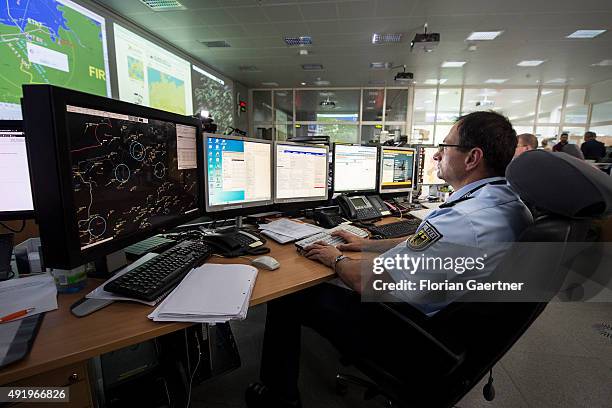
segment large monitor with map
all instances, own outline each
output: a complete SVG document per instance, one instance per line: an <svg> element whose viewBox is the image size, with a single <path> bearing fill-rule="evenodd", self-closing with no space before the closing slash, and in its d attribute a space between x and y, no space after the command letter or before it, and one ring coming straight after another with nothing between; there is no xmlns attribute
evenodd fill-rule
<svg viewBox="0 0 612 408"><path fill-rule="evenodd" d="M191 73L191 63L115 23L113 24L119 97L121 100L183 115L193 115Z"/></svg>
<svg viewBox="0 0 612 408"><path fill-rule="evenodd" d="M437 176L437 163L434 159L434 156L439 149L436 147L421 147L420 160L420 166L422 170L422 185L443 185L447 183Z"/></svg>
<svg viewBox="0 0 612 408"><path fill-rule="evenodd" d="M162 229L172 227L199 216L201 206L201 152L200 122L193 118L52 86L32 85L24 87L24 121L30 158L34 199L46 267L71 268L99 258L156 233Z"/></svg>
<svg viewBox="0 0 612 408"><path fill-rule="evenodd" d="M111 96L106 36L105 18L69 0L8 0L0 6L0 119L18 120L22 118L20 102L23 84L52 84L101 96Z"/></svg>
<svg viewBox="0 0 612 408"><path fill-rule="evenodd" d="M192 65L192 76L193 92L194 112L208 111L217 125L219 133L223 133L229 127L234 126L233 113L234 108L232 83L220 78L201 68L196 65Z"/></svg>

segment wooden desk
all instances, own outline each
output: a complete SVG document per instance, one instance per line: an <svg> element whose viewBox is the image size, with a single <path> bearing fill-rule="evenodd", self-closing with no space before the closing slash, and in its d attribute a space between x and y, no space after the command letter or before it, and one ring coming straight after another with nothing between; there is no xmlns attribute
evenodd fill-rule
<svg viewBox="0 0 612 408"><path fill-rule="evenodd" d="M135 303L125 302L118 302L88 316L79 319L70 313L69 306L100 284L103 281L90 279L87 288L79 293L58 296L59 309L46 314L31 351L25 359L0 371L0 384L7 384L89 359L96 356L188 327L188 323L162 323L150 321L146 316L155 308ZM281 264L280 268L274 271L259 270L250 304L253 306L287 294L308 288L331 278L335 275L329 268L298 255L293 244L281 245L269 240L267 245L272 249L270 255L276 258ZM229 259L211 258L210 263L248 263L246 259L239 258Z"/></svg>

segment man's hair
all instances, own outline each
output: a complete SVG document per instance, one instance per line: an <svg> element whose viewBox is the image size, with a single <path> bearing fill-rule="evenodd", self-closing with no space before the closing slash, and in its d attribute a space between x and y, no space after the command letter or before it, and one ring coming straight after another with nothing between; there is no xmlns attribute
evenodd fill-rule
<svg viewBox="0 0 612 408"><path fill-rule="evenodd" d="M568 136L569 138L569 133L565 131L563 132L562 132L560 136Z"/></svg>
<svg viewBox="0 0 612 408"><path fill-rule="evenodd" d="M506 168L513 158L517 144L517 140L516 133L508 119L504 116L498 113L491 111L477 111L460 117L457 119L459 138L459 144L467 148L479 147L483 150L485 166L496 176L504 176Z"/></svg>
<svg viewBox="0 0 612 408"><path fill-rule="evenodd" d="M588 139L595 139L596 137L596 133L592 131L587 131L586 133L585 131L584 137Z"/></svg>
<svg viewBox="0 0 612 408"><path fill-rule="evenodd" d="M532 134L528 133L524 133L517 136L517 139L524 143L524 144L529 146L533 149L537 149L538 145L538 141L536 136Z"/></svg>

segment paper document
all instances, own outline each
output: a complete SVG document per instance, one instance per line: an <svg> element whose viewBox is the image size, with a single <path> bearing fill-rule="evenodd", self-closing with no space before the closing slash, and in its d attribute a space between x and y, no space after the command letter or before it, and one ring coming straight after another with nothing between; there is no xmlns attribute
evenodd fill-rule
<svg viewBox="0 0 612 408"><path fill-rule="evenodd" d="M8 280L0 283L0 317L24 310L34 308L30 313L14 320L24 319L27 316L31 316L58 308L57 299L57 289L53 277L49 274L42 274L29 277Z"/></svg>
<svg viewBox="0 0 612 408"><path fill-rule="evenodd" d="M286 237L289 237L295 240L307 237L323 231L324 229L315 225L307 224L283 218L274 221L267 224L263 224L258 227L263 231L271 232L274 234L279 234Z"/></svg>
<svg viewBox="0 0 612 408"><path fill-rule="evenodd" d="M268 230L262 229L260 233L276 241L277 243L284 244L294 241L298 240L297 239L293 237L280 234Z"/></svg>
<svg viewBox="0 0 612 408"><path fill-rule="evenodd" d="M154 301L144 301L144 300L127 297L103 290L105 285L144 263L158 255L155 253L148 253L133 263L123 268L109 279L92 291L86 295L86 298L106 300L125 301L132 301L151 306L154 306L167 294L165 293Z"/></svg>
<svg viewBox="0 0 612 408"><path fill-rule="evenodd" d="M250 298L257 276L257 269L251 266L239 264L206 264L189 272L183 280L175 289L148 317L155 321L191 322L200 323L221 323L233 319L246 319Z"/></svg>

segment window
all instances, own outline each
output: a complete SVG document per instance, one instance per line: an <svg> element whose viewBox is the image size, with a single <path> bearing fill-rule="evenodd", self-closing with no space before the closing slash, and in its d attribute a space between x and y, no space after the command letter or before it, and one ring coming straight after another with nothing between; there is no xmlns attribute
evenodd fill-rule
<svg viewBox="0 0 612 408"><path fill-rule="evenodd" d="M271 91L253 91L253 123L272 123L272 103L271 98L272 96Z"/></svg>
<svg viewBox="0 0 612 408"><path fill-rule="evenodd" d="M540 100L538 119L538 123L560 123L561 109L563 101L563 89L542 89Z"/></svg>
<svg viewBox="0 0 612 408"><path fill-rule="evenodd" d="M296 121L339 122L350 122L357 123L359 119L360 90L296 90Z"/></svg>
<svg viewBox="0 0 612 408"><path fill-rule="evenodd" d="M388 89L387 88L385 122L405 122L406 120L408 105L408 89Z"/></svg>
<svg viewBox="0 0 612 408"><path fill-rule="evenodd" d="M609 102L605 102L593 105L592 112L591 123L604 122L608 121L612 121L612 101L607 101Z"/></svg>
<svg viewBox="0 0 612 408"><path fill-rule="evenodd" d="M274 92L275 121L275 123L280 124L289 123L293 122L293 90L278 90Z"/></svg>
<svg viewBox="0 0 612 408"><path fill-rule="evenodd" d="M413 122L416 123L431 123L435 122L435 111L436 93L436 89L415 88Z"/></svg>
<svg viewBox="0 0 612 408"><path fill-rule="evenodd" d="M363 102L362 121L382 121L382 111L384 99L384 89L363 89Z"/></svg>
<svg viewBox="0 0 612 408"><path fill-rule="evenodd" d="M357 125L335 124L317 124L315 125L296 125L295 132L296 136L318 136L320 135L329 136L331 142L354 143L359 143L359 136L358 132L359 130Z"/></svg>
<svg viewBox="0 0 612 408"><path fill-rule="evenodd" d="M380 134L382 130L382 125L363 125L361 129L361 144L367 144L370 142L378 142L380 139Z"/></svg>
<svg viewBox="0 0 612 408"><path fill-rule="evenodd" d="M433 145L434 141L433 134L434 136L434 125L422 124L418 124L413 126L412 134L410 143L414 144L418 144Z"/></svg>
<svg viewBox="0 0 612 408"><path fill-rule="evenodd" d="M461 89L440 89L439 92L436 120L436 122L455 122L460 115Z"/></svg>
<svg viewBox="0 0 612 408"><path fill-rule="evenodd" d="M585 97L586 89L568 89L568 95L566 105L564 123L578 123L583 124L587 122L588 108L585 104Z"/></svg>

